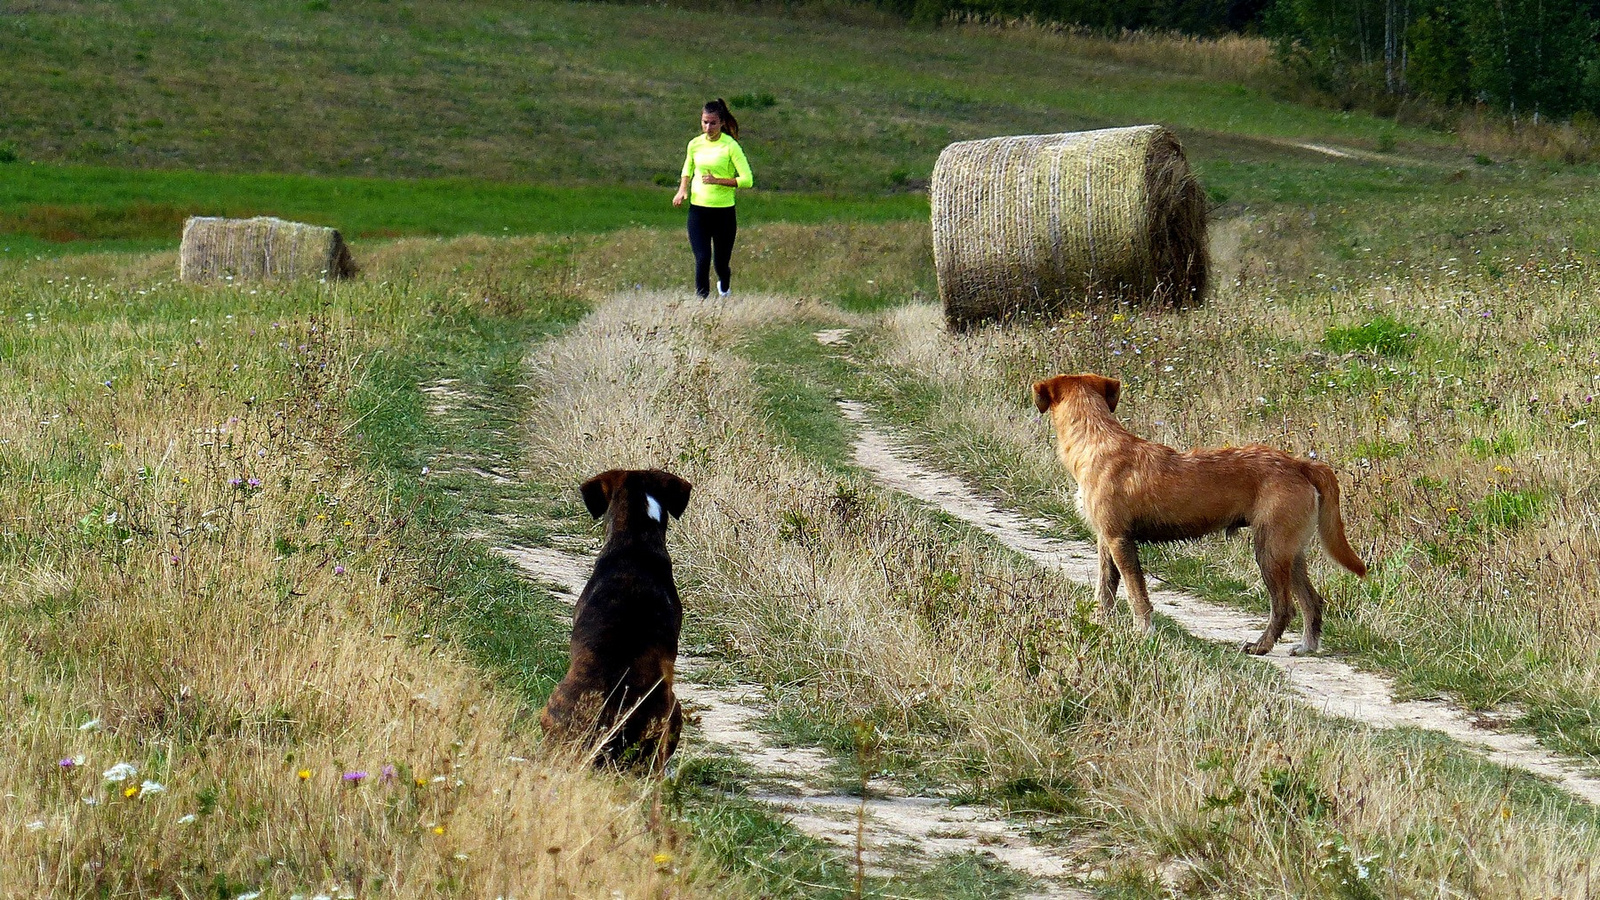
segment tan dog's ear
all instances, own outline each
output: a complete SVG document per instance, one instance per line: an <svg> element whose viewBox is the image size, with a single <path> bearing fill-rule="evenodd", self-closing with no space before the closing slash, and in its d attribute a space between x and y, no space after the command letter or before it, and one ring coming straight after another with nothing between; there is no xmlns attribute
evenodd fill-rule
<svg viewBox="0 0 1600 900"><path fill-rule="evenodd" d="M652 492L658 495L666 510L675 518L680 518L685 510L692 490L692 485L685 480L671 473L661 470L650 470Z"/></svg>
<svg viewBox="0 0 1600 900"><path fill-rule="evenodd" d="M1034 401L1039 413L1047 413L1054 404L1056 399L1053 390L1057 377L1036 382L1033 386Z"/></svg>
<svg viewBox="0 0 1600 900"><path fill-rule="evenodd" d="M1114 412L1117 406L1120 396L1121 382L1113 378L1107 378L1101 377L1101 388L1106 400L1109 410Z"/></svg>
<svg viewBox="0 0 1600 900"><path fill-rule="evenodd" d="M589 479L580 486L580 491L588 510L594 518L601 518L608 509L611 495L621 474L619 470L608 470Z"/></svg>

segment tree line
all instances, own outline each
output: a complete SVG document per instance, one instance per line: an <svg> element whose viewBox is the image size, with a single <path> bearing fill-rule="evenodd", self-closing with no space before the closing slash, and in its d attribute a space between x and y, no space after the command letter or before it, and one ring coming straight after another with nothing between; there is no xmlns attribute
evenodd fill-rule
<svg viewBox="0 0 1600 900"><path fill-rule="evenodd" d="M1600 0L868 0L914 21L937 22L951 15L978 17L1025 17L1110 31L1126 29L1170 30L1201 36L1240 32L1276 37L1282 58L1293 74L1332 94L1398 99L1420 97L1444 104L1483 104L1518 117L1563 119L1578 113L1600 114Z"/></svg>
<svg viewBox="0 0 1600 900"><path fill-rule="evenodd" d="M1596 42L1600 0L1276 0L1261 22L1268 33L1279 35L1285 59L1296 73L1327 90L1364 92L1392 97L1421 96L1443 103L1482 103L1517 116L1567 118L1578 112L1600 113L1600 58Z"/></svg>

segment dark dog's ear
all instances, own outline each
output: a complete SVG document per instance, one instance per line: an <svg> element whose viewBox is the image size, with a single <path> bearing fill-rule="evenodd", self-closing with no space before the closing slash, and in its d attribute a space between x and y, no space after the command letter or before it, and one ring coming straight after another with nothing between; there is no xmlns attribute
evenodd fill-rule
<svg viewBox="0 0 1600 900"><path fill-rule="evenodd" d="M1055 403L1054 388L1056 378L1036 382L1033 386L1034 403L1040 413L1047 413Z"/></svg>
<svg viewBox="0 0 1600 900"><path fill-rule="evenodd" d="M693 485L678 476L662 470L651 470L651 493L657 494L665 509L675 518L681 518L689 500Z"/></svg>
<svg viewBox="0 0 1600 900"><path fill-rule="evenodd" d="M593 477L579 487L586 506L593 517L598 519L605 514L609 506L610 498L618 480L619 470L608 470Z"/></svg>

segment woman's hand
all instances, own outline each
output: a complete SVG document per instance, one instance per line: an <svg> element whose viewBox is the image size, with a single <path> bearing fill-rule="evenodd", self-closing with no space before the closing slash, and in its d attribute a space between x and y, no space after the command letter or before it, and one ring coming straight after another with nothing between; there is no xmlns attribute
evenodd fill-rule
<svg viewBox="0 0 1600 900"><path fill-rule="evenodd" d="M686 193L681 190L676 193L672 200L672 205L675 207L680 207L686 198Z"/></svg>
<svg viewBox="0 0 1600 900"><path fill-rule="evenodd" d="M736 186L737 182L733 179L725 179L716 177L710 174L704 174L701 179L703 184L711 185Z"/></svg>

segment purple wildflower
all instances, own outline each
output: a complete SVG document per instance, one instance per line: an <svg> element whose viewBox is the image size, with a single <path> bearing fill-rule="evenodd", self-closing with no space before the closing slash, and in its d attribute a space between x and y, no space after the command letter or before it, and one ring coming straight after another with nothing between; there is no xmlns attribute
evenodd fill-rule
<svg viewBox="0 0 1600 900"><path fill-rule="evenodd" d="M333 569L333 573L336 577L345 574L346 570L344 566L340 565L336 565Z"/></svg>
<svg viewBox="0 0 1600 900"><path fill-rule="evenodd" d="M342 780L352 784L358 784L368 776L368 773L364 771L349 771L342 774Z"/></svg>

